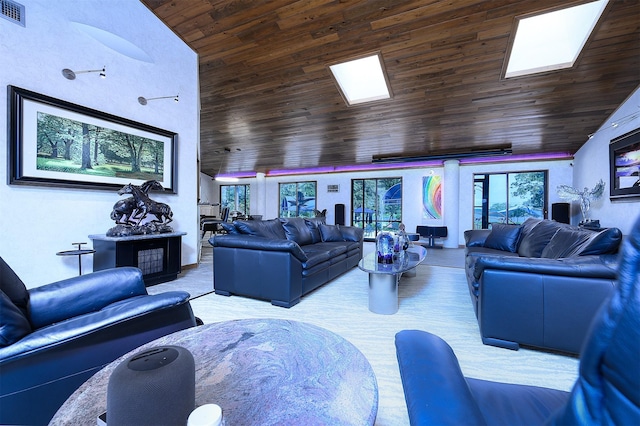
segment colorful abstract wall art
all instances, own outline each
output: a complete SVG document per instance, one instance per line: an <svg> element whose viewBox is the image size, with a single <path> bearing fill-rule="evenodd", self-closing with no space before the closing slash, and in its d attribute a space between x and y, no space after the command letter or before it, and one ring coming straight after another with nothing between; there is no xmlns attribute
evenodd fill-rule
<svg viewBox="0 0 640 426"><path fill-rule="evenodd" d="M430 219L442 219L442 178L438 175L434 175L432 176L427 176L423 177L423 218Z"/></svg>

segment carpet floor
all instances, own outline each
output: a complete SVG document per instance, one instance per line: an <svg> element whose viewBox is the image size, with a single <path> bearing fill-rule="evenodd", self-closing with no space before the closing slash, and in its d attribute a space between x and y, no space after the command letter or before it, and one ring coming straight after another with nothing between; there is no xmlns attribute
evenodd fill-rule
<svg viewBox="0 0 640 426"><path fill-rule="evenodd" d="M246 318L272 318L302 321L331 330L354 344L368 359L376 375L379 389L379 403L376 425L403 426L409 423L395 352L394 335L402 329L418 329L428 331L445 339L455 352L465 376L502 382L527 384L565 390L570 390L577 376L578 358L525 348L515 351L483 345L467 288L464 270L464 251L460 249L429 250L426 261L418 267L416 277L402 277L399 288L399 311L393 315L379 315L368 311L368 275L356 267L304 297L299 304L289 309L272 306L269 302L234 296L228 297L212 294L212 248L206 241L203 245L201 262L198 267L185 270L176 281L149 287L150 293L179 289L189 291L192 296L191 303L195 314L207 324L222 321ZM374 249L374 243L365 243L365 254Z"/></svg>

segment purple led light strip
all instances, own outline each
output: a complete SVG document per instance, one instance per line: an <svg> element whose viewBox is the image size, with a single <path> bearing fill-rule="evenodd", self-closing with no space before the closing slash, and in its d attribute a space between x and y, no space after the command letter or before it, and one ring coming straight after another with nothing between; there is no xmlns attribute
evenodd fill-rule
<svg viewBox="0 0 640 426"><path fill-rule="evenodd" d="M293 175L315 174L362 171L370 171L396 169L433 167L443 166L445 160L431 160L429 161L420 161L400 163L384 163L336 166L330 166L310 168L292 169L274 169L265 174L269 177ZM482 157L459 159L461 165L488 163L498 163L522 161L538 161L549 160L570 159L574 156L567 152L559 152L555 153L524 154L508 155L503 155L492 157ZM228 177L247 178L252 178L256 176L256 172L238 172L234 173L222 174L220 176Z"/></svg>

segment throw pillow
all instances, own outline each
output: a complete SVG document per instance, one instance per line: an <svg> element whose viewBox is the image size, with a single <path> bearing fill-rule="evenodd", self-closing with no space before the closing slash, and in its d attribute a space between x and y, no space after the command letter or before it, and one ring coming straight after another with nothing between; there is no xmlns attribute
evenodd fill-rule
<svg viewBox="0 0 640 426"><path fill-rule="evenodd" d="M342 234L338 226L337 225L333 225L319 224L319 228L322 239L322 241L329 242L344 241Z"/></svg>
<svg viewBox="0 0 640 426"><path fill-rule="evenodd" d="M354 242L358 242L363 239L364 231L363 229L358 227L352 226L343 226L338 228L342 235L344 241Z"/></svg>
<svg viewBox="0 0 640 426"><path fill-rule="evenodd" d="M493 224L491 231L485 240L484 247L489 248L511 252L516 252L520 233L521 231L521 227L516 225L498 224Z"/></svg>
<svg viewBox="0 0 640 426"><path fill-rule="evenodd" d="M473 230L468 230L464 231L465 247L484 247L486 239L492 230L480 229L475 229Z"/></svg>
<svg viewBox="0 0 640 426"><path fill-rule="evenodd" d="M566 227L560 227L541 253L541 257L544 258L557 259L575 256L583 245L592 237L593 233L592 231Z"/></svg>
<svg viewBox="0 0 640 426"><path fill-rule="evenodd" d="M280 220L276 218L277 219L265 220L241 220L235 221L235 228L242 234L246 234L268 238L275 239L286 239L286 236Z"/></svg>
<svg viewBox="0 0 640 426"><path fill-rule="evenodd" d="M304 220L311 233L312 237L312 243L314 244L322 241L322 239L319 228L319 224L326 224L326 217L322 216L323 217L305 218Z"/></svg>
<svg viewBox="0 0 640 426"><path fill-rule="evenodd" d="M311 232L307 226L304 219L297 217L292 218L281 218L280 220L285 233L287 239L296 242L299 246L311 244L313 240Z"/></svg>
<svg viewBox="0 0 640 426"><path fill-rule="evenodd" d="M4 292L9 298L21 311L26 318L28 314L27 309L29 298L29 294L24 284L11 268L7 264L0 256L0 290Z"/></svg>
<svg viewBox="0 0 640 426"><path fill-rule="evenodd" d="M518 252L519 256L524 257L540 258L543 250L550 241L557 231L563 225L551 220L538 220L537 224L535 220L526 220L527 226L523 228L521 241L518 246ZM528 225L534 225L531 227Z"/></svg>
<svg viewBox="0 0 640 426"><path fill-rule="evenodd" d="M16 306L4 292L0 291L0 347L4 347L13 344L31 332L32 330L29 322L18 307Z"/></svg>
<svg viewBox="0 0 640 426"><path fill-rule="evenodd" d="M617 253L620 244L622 240L622 232L617 228L609 228L596 233L595 233L593 237L588 241L579 253L580 256L589 255L596 255Z"/></svg>
<svg viewBox="0 0 640 426"><path fill-rule="evenodd" d="M238 230L236 228L234 223L226 222L221 222L220 225L224 231L228 234L239 234Z"/></svg>

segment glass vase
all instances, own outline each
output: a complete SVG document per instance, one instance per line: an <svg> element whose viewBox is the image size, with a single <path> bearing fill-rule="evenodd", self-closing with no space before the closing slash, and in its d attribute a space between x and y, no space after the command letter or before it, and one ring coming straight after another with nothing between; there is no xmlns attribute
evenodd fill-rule
<svg viewBox="0 0 640 426"><path fill-rule="evenodd" d="M387 264L393 264L394 246L394 238L388 231L383 231L377 234L376 241L376 245L377 257L378 263Z"/></svg>

